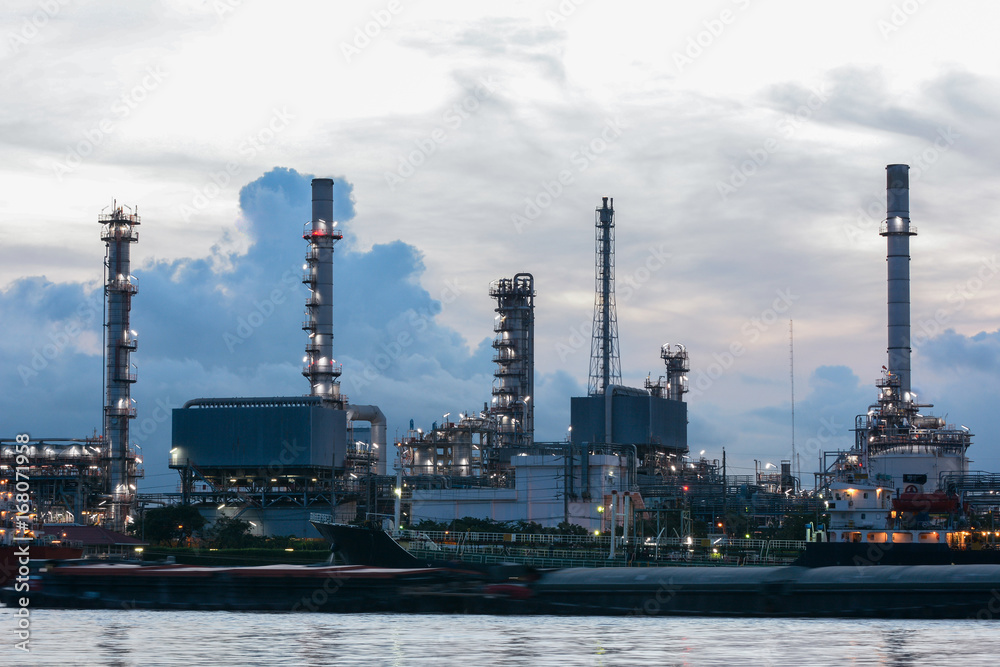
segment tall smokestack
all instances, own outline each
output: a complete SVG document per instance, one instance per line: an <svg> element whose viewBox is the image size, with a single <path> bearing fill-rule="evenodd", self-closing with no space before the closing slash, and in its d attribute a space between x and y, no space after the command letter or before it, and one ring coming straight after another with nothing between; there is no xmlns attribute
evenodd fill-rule
<svg viewBox="0 0 1000 667"><path fill-rule="evenodd" d="M311 291L306 303L307 309L303 329L309 331L309 339L306 349L303 373L310 381L310 395L322 397L340 407L344 401L340 394L339 378L342 366L335 365L333 354L333 256L335 243L343 237L333 218L333 180L324 178L312 179L312 220L304 225L303 237L309 243L304 270L303 281Z"/></svg>
<svg viewBox="0 0 1000 667"><path fill-rule="evenodd" d="M886 220L881 224L880 235L887 237L888 342L888 370L900 378L900 389L904 398L911 390L910 306L909 251L909 237L917 234L916 229L910 227L909 204L908 164L893 164L887 166L887 207Z"/></svg>

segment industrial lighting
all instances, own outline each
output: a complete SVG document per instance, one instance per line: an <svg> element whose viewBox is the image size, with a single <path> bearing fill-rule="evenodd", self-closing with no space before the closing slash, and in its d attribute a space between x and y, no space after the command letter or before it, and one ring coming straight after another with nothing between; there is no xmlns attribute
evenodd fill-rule
<svg viewBox="0 0 1000 667"><path fill-rule="evenodd" d="M225 508L227 504L223 503L217 507L217 510L221 510Z"/></svg>

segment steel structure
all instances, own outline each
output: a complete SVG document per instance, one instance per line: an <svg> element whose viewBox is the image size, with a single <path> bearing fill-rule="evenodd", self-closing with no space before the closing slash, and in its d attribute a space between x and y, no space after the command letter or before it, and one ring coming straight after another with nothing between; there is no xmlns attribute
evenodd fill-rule
<svg viewBox="0 0 1000 667"><path fill-rule="evenodd" d="M648 377L644 386L652 396L677 401L684 401L683 395L688 392L688 382L687 373L691 371L688 353L684 345L666 343L661 346L660 356L665 365L666 377L660 376L655 382Z"/></svg>
<svg viewBox="0 0 1000 667"><path fill-rule="evenodd" d="M129 441L129 423L137 415L130 393L132 384L137 381L135 367L129 358L137 345L137 335L129 325L132 296L137 292L130 270L130 245L138 241L139 215L114 203L110 213L101 213L98 220L101 225L101 238L106 244L105 273L106 322L105 326L106 364L104 420L104 434L108 455L108 470L106 491L110 497L110 509L106 516L107 527L121 532L125 527L135 494L135 470L130 465L131 447Z"/></svg>
<svg viewBox="0 0 1000 667"><path fill-rule="evenodd" d="M494 374L491 413L495 417L500 446L527 446L533 441L533 407L532 403L534 367L533 359L534 345L534 298L535 294L533 276L529 273L517 273L513 279L503 278L491 283L489 295L497 301L494 331L496 335L492 345L496 351L493 361L497 366Z"/></svg>
<svg viewBox="0 0 1000 667"><path fill-rule="evenodd" d="M409 478L421 476L429 478L434 476L495 478L497 473L509 465L510 452L496 448L497 439L494 419L486 411L479 414L461 414L458 422L447 421L425 433L419 429L408 431L405 437L397 441L403 474ZM506 451L506 462L501 454Z"/></svg>
<svg viewBox="0 0 1000 667"><path fill-rule="evenodd" d="M312 220L304 224L303 237L309 244L302 282L308 286L310 293L306 302L306 315L302 328L310 333L305 352L303 374L310 381L310 394L321 398L333 407L342 408L347 398L340 395L339 378L343 369L333 357L333 260L334 246L343 236L333 217L333 179L317 178L312 180Z"/></svg>
<svg viewBox="0 0 1000 667"><path fill-rule="evenodd" d="M28 524L34 527L46 523L65 523L96 524L105 523L108 515L107 473L109 465L108 447L103 437L96 435L91 438L33 438L26 443L19 443L14 439L0 439L0 500L7 493L14 493L20 468L20 481L26 474L31 496L30 506L33 513L28 517ZM141 477L141 457L133 455L128 458L127 469L132 477ZM0 531L10 531L14 526L14 513L8 513L3 519Z"/></svg>
<svg viewBox="0 0 1000 667"><path fill-rule="evenodd" d="M609 385L621 385L621 374L615 301L615 281L614 258L615 248L614 231L615 227L613 200L602 196L602 205L596 209L595 222L596 267L595 272L596 287L588 393L592 396L603 394Z"/></svg>

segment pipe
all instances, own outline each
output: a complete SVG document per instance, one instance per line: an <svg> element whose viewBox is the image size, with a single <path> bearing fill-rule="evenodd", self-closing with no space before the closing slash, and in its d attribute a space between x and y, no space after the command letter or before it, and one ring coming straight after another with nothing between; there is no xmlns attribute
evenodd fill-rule
<svg viewBox="0 0 1000 667"><path fill-rule="evenodd" d="M887 238L888 369L890 373L899 377L901 394L905 397L911 390L910 304L909 253L909 237L917 234L910 226L909 205L908 164L891 164L886 166L887 178L887 206L886 219L879 234Z"/></svg>
<svg viewBox="0 0 1000 667"><path fill-rule="evenodd" d="M377 405L353 405L349 404L345 406L347 413L347 419L351 421L368 421L371 426L371 442L378 449L377 470L377 475L385 475L387 470L386 433L386 417Z"/></svg>
<svg viewBox="0 0 1000 667"><path fill-rule="evenodd" d="M615 514L616 510L616 505L617 491L613 489L611 492L610 513L611 523L610 544L609 551L609 559L613 559L615 556L615 540L617 519Z"/></svg>

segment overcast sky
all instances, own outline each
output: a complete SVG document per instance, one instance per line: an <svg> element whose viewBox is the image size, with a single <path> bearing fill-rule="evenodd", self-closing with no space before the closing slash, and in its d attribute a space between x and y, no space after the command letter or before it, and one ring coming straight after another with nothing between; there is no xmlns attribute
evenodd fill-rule
<svg viewBox="0 0 1000 667"><path fill-rule="evenodd" d="M594 210L603 195L615 197L619 327L625 385L662 374L661 343L684 343L692 360L689 441L693 453L729 460L731 474L752 473L754 459L775 463L792 455L789 320L794 320L795 438L807 487L820 450L850 446L854 416L876 400L875 381L885 360L885 240L877 235L884 212L885 164L911 164L912 268L914 391L940 415L975 432L972 469L1000 471L998 215L1000 6L989 2L722 0L714 2L272 2L231 0L116 3L111 2L4 2L0 27L0 249L0 380L0 431L80 438L101 427L101 259L97 214L114 199L137 207L142 216L132 320L139 333L136 438L147 458L142 491L172 491L178 480L166 467L170 428L165 411L197 396L305 394L301 367L305 289L299 282L311 177L332 177L344 235L336 251L335 352L344 369L341 386L352 402L379 404L389 417L389 435L482 406L491 393L492 280L527 270L536 279L536 438L559 441L569 425L569 397L586 392L594 286Z"/></svg>

